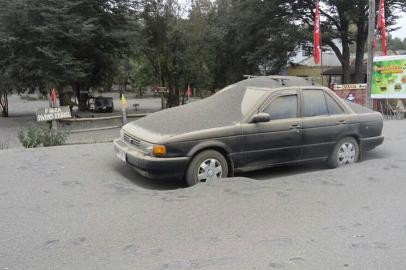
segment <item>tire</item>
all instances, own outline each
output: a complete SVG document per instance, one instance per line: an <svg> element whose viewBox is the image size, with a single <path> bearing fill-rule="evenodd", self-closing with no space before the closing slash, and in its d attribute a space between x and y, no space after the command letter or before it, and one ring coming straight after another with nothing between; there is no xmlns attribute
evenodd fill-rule
<svg viewBox="0 0 406 270"><path fill-rule="evenodd" d="M207 150L198 154L193 158L188 167L185 178L186 182L188 186L193 186L199 183L204 182L208 182L217 181L228 176L228 165L226 160L224 156L220 153L214 150Z"/></svg>
<svg viewBox="0 0 406 270"><path fill-rule="evenodd" d="M337 143L333 150L330 154L327 161L327 166L332 169L341 166L348 164L354 163L358 161L360 156L360 149L357 141L352 137L346 137L337 142Z"/></svg>

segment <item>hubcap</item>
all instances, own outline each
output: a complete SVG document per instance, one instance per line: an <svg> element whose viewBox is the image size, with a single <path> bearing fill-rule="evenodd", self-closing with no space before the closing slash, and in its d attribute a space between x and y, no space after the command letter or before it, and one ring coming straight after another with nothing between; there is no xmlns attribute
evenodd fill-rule
<svg viewBox="0 0 406 270"><path fill-rule="evenodd" d="M207 159L200 164L197 175L198 175L198 180L201 182L205 182L217 180L222 177L222 167L219 161L215 159Z"/></svg>
<svg viewBox="0 0 406 270"><path fill-rule="evenodd" d="M341 164L347 164L352 163L355 161L356 151L355 146L351 143L346 142L339 148L338 155L338 163Z"/></svg>

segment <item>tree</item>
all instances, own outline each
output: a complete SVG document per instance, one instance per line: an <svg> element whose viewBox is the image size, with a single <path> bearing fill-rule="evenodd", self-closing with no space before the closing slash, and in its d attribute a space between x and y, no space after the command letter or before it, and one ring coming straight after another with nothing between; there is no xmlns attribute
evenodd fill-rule
<svg viewBox="0 0 406 270"><path fill-rule="evenodd" d="M57 0L13 1L0 0L1 9L0 14L0 53L5 56L0 59L0 66L8 68L6 74L4 69L0 71L10 79L10 87L19 91L24 91L30 89L37 89L46 93L51 87L57 87L59 91L61 104L66 105L69 100L64 90L68 86L72 87L77 95L83 90L88 90L92 88L102 87L111 82L114 75L114 61L123 57L129 50L129 37L131 33L128 18L132 11L132 0L75 0L61 1Z"/></svg>
<svg viewBox="0 0 406 270"><path fill-rule="evenodd" d="M324 0L320 2L320 12L322 16L321 31L323 44L329 45L335 53L342 66L343 72L343 82L347 83L351 82L350 65L350 45L356 42L356 51L355 70L357 82L363 82L363 77L362 70L364 54L366 47L368 23L368 0L356 0L352 1L340 0ZM290 7L291 19L306 25L310 34L313 25L314 11L315 6L313 0L287 0L286 4ZM385 0L385 16L387 28L390 31L398 18L397 12L402 11L406 11L406 0ZM341 51L334 41L336 39L340 40L342 47ZM376 1L377 9L379 1Z"/></svg>
<svg viewBox="0 0 406 270"><path fill-rule="evenodd" d="M291 52L293 52L295 47L304 39L303 30L301 26L294 23L291 19L289 11L284 1L278 0L265 1L257 0L239 0L231 2L229 9L226 7L222 13L229 13L225 16L221 15L220 18L224 18L223 27L228 30L225 40L225 46L229 55L230 66L235 69L234 79L242 74L274 74L279 72L286 64ZM222 5L228 1L220 1Z"/></svg>
<svg viewBox="0 0 406 270"><path fill-rule="evenodd" d="M406 50L406 38L403 39L403 42L400 38L396 37L394 38L390 35L389 34L387 45L388 43L388 48L392 50Z"/></svg>

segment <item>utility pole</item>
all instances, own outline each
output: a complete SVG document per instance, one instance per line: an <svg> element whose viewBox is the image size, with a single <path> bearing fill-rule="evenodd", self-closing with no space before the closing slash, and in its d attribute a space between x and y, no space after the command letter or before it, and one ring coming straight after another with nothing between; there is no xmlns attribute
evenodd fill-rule
<svg viewBox="0 0 406 270"><path fill-rule="evenodd" d="M367 73L367 106L372 109L373 104L372 103L371 95L372 87L372 83L373 61L374 51L373 44L375 36L375 0L369 0L369 12L368 33L368 52Z"/></svg>

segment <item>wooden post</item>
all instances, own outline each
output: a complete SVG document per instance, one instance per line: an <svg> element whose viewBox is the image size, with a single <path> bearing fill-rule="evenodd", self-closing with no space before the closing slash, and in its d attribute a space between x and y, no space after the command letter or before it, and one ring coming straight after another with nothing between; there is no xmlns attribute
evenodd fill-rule
<svg viewBox="0 0 406 270"><path fill-rule="evenodd" d="M369 0L369 11L368 32L368 40L367 44L368 48L368 52L367 73L367 102L368 108L372 108L373 106L371 97L372 85L373 60L374 52L373 43L375 36L375 0Z"/></svg>

